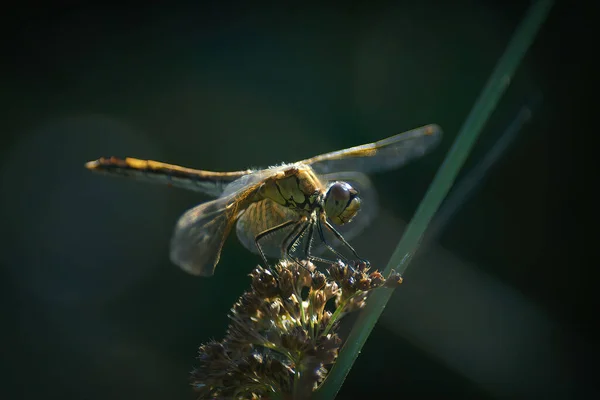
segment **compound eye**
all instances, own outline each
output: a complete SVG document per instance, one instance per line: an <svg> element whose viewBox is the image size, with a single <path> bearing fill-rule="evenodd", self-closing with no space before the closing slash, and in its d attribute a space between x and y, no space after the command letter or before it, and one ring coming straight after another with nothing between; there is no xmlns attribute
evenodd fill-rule
<svg viewBox="0 0 600 400"><path fill-rule="evenodd" d="M350 195L350 191L351 187L348 184L340 182L336 182L330 187L328 195L329 199L337 205L344 205L349 201Z"/></svg>
<svg viewBox="0 0 600 400"><path fill-rule="evenodd" d="M358 211L360 207L360 200L357 195L359 193L347 183L343 182L334 182L329 188L326 195L325 204L325 211L328 217L335 223L339 225L349 222Z"/></svg>

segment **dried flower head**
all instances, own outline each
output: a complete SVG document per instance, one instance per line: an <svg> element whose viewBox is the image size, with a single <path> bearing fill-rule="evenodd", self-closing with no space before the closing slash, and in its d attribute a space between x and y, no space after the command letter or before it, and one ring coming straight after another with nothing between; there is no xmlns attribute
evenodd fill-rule
<svg viewBox="0 0 600 400"><path fill-rule="evenodd" d="M347 313L364 307L367 295L370 290L383 286L394 286L402 282L400 274L392 273L386 280L378 271L370 272L369 265L363 262L347 263L339 262L329 267L326 275L316 270L315 266L307 261L297 262L282 260L271 270L259 266L251 272L251 290L243 294L234 305L229 316L231 321L225 337L221 342L210 342L201 346L199 352L199 365L192 373L192 384L201 399L253 399L268 398L270 394L277 393L283 398L294 399L303 399L308 397L326 377L328 369L335 361L342 342L336 332L340 318Z"/></svg>

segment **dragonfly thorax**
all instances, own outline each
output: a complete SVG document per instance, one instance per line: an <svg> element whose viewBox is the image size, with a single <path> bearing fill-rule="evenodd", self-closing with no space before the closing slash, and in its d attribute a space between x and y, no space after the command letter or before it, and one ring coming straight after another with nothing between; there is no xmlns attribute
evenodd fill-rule
<svg viewBox="0 0 600 400"><path fill-rule="evenodd" d="M346 182L337 181L330 184L325 195L324 204L324 209L327 216L331 221L338 225L342 225L351 221L353 217L357 214L360 208L361 201L358 195L358 191Z"/></svg>
<svg viewBox="0 0 600 400"><path fill-rule="evenodd" d="M310 169L306 168L301 169L293 167L280 173L273 178L262 184L258 192L257 199L269 199L283 206L300 214L308 215L318 208L323 208L323 196L324 188Z"/></svg>

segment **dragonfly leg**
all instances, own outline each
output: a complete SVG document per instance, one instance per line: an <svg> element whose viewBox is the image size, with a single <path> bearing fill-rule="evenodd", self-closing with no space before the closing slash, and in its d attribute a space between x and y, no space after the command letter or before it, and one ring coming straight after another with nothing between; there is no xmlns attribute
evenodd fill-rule
<svg viewBox="0 0 600 400"><path fill-rule="evenodd" d="M309 224L308 238L305 247L305 251L306 257L310 259L311 253L312 244L314 233L314 221L311 220Z"/></svg>
<svg viewBox="0 0 600 400"><path fill-rule="evenodd" d="M269 267L269 265L265 254L260 244L260 240L267 236L287 227L299 223L295 220L290 220L276 226L270 228L262 232L255 236L255 243L260 255L264 262L266 267Z"/></svg>
<svg viewBox="0 0 600 400"><path fill-rule="evenodd" d="M306 230L309 224L307 224L305 220L299 220L295 228L291 231L282 243L282 255L285 257L289 256L292 249L298 242Z"/></svg>
<svg viewBox="0 0 600 400"><path fill-rule="evenodd" d="M308 239L306 244L305 249L306 258L311 261L315 261L320 262L326 264L334 264L337 262L312 255L311 253L312 249L312 245L314 237L314 232L315 222L311 221L308 234Z"/></svg>
<svg viewBox="0 0 600 400"><path fill-rule="evenodd" d="M317 221L317 226L320 238L323 244L333 253L340 259L345 262L348 261L346 257L336 250L326 241L321 222L321 218ZM341 236L339 233L337 234ZM325 222L327 223L326 219ZM354 251L354 249L351 250Z"/></svg>
<svg viewBox="0 0 600 400"><path fill-rule="evenodd" d="M355 250L345 239L324 217L323 219L323 223L324 221L325 225L336 237L341 242L352 252L357 259L358 260L370 265L370 263L368 260L361 258Z"/></svg>
<svg viewBox="0 0 600 400"><path fill-rule="evenodd" d="M293 249L304 234L307 228L311 227L311 223L305 219L301 219L296 226L292 231L286 238L283 243L282 250L283 257L292 259L295 262L300 266L306 269L306 267L295 257L290 254Z"/></svg>

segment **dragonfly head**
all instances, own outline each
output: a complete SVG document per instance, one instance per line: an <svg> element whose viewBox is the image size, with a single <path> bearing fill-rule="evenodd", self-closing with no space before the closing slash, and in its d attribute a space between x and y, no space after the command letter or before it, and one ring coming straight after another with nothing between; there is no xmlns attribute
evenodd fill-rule
<svg viewBox="0 0 600 400"><path fill-rule="evenodd" d="M360 209L361 201L358 195L358 191L346 182L337 181L330 184L325 195L324 204L324 210L331 221L338 225L342 225L348 222L350 222Z"/></svg>

